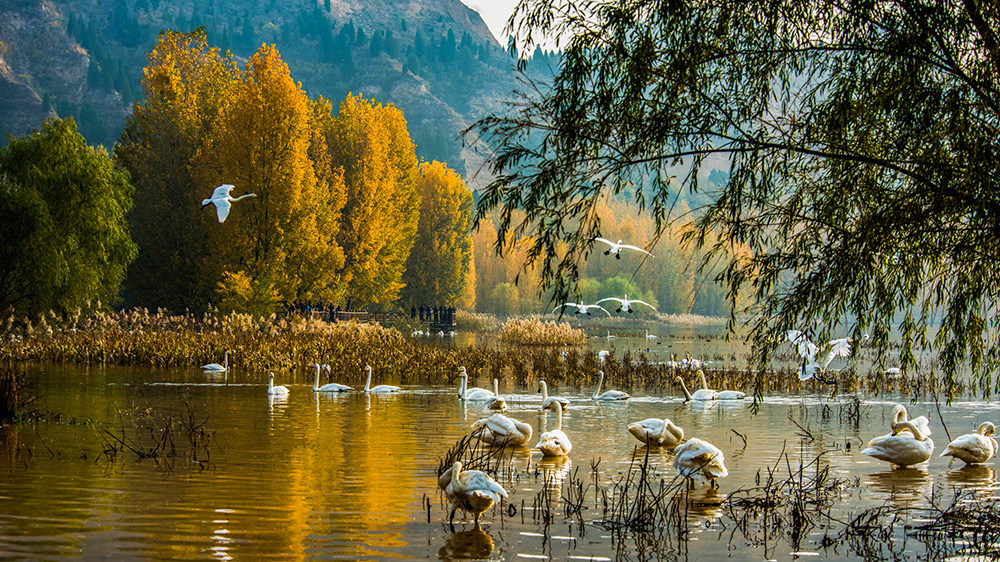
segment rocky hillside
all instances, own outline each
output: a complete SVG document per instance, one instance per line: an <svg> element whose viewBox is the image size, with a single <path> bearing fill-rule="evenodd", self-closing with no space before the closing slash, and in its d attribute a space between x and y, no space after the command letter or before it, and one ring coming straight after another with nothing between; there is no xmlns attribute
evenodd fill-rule
<svg viewBox="0 0 1000 562"><path fill-rule="evenodd" d="M262 42L275 43L293 73L310 95L322 95L336 102L352 92L403 108L421 158L442 160L461 172L474 185L483 183L472 178L480 163L475 154L463 147L458 132L490 111L498 110L516 85L511 61L476 13L457 0L165 0L5 0L0 8L0 132L22 134L38 126L48 115L73 116L90 143L110 146L117 140L133 102L142 97L141 79L145 58L162 29L189 30L204 26L211 43L242 58L249 57ZM541 55L530 65L529 72L543 71L549 62Z"/></svg>

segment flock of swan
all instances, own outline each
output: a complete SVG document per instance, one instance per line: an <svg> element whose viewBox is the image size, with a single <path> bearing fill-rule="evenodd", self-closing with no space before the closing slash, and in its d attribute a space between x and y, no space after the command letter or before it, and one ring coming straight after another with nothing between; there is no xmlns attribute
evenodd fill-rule
<svg viewBox="0 0 1000 562"><path fill-rule="evenodd" d="M685 439L684 429L668 419L650 418L627 424L627 432L646 446L673 449L673 463L678 475L688 479L690 485L719 487L716 480L728 476L724 453L709 441L699 438ZM907 467L930 460L934 448L929 422L925 415L909 420L905 405L894 406L890 433L872 439L861 453L900 467ZM473 515L478 526L480 515L508 495L502 486L485 473L473 470L461 472L461 464L457 463L442 475L439 484L451 504L450 525L456 510L462 510ZM526 446L531 440L533 432L531 425L500 413L496 413L472 423L473 436L492 446ZM992 436L997 428L990 422L982 422L977 431L955 438L939 456L950 456L970 464L984 463L994 458L998 451L998 443ZM572 443L562 426L563 411L569 406L569 401L560 397L549 397L546 383L543 379L538 386L543 398L541 410L556 412L556 428L542 433L534 447L545 457L567 456L572 450ZM677 378L688 401L725 400L743 400L747 395L738 391L720 391L708 389L703 372L699 370L698 375L703 387L692 394L688 391L681 377ZM466 371L462 367L459 400L486 401L489 391L485 389L467 389ZM628 393L612 390L600 393L604 373L599 371L599 381L591 398L596 401L629 399ZM463 474L461 483L455 483L452 474Z"/></svg>

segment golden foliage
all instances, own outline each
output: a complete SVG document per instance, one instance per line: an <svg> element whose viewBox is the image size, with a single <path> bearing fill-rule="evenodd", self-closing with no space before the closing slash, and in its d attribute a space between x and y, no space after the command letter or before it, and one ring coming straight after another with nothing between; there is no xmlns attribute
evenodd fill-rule
<svg viewBox="0 0 1000 562"><path fill-rule="evenodd" d="M583 344L586 340L586 336L583 330L572 328L568 322L540 321L536 315L530 318L510 318L501 326L500 339L503 343L523 345L572 345Z"/></svg>

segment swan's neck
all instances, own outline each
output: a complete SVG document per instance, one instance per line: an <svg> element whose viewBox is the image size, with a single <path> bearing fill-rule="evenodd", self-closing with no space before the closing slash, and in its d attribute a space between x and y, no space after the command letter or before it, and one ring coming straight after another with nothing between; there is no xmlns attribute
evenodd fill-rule
<svg viewBox="0 0 1000 562"><path fill-rule="evenodd" d="M541 381L540 386L542 394L543 402L548 399L547 392L547 385L545 381Z"/></svg>
<svg viewBox="0 0 1000 562"><path fill-rule="evenodd" d="M603 371L601 371L599 376L599 380L596 388L592 396L592 398L596 398L599 394L603 383L604 376Z"/></svg>
<svg viewBox="0 0 1000 562"><path fill-rule="evenodd" d="M685 396L688 401L692 400L692 397L685 384L682 378L678 377L677 379L681 386L683 392Z"/></svg>
<svg viewBox="0 0 1000 562"><path fill-rule="evenodd" d="M269 382L268 387L269 390L273 389L273 376L272 374L269 378Z"/></svg>
<svg viewBox="0 0 1000 562"><path fill-rule="evenodd" d="M228 371L228 349L224 354L224 366Z"/></svg>
<svg viewBox="0 0 1000 562"><path fill-rule="evenodd" d="M315 374L314 386L313 388L314 390L318 390L319 386L320 374L320 368L318 364L317 363Z"/></svg>
<svg viewBox="0 0 1000 562"><path fill-rule="evenodd" d="M459 398L465 401L467 394L467 376L464 372L460 375L459 386Z"/></svg>
<svg viewBox="0 0 1000 562"><path fill-rule="evenodd" d="M661 441L665 439L668 434L676 438L681 439L683 438L683 432L680 428L676 426L668 419L664 419L664 425L659 438ZM681 435L678 438L678 432Z"/></svg>
<svg viewBox="0 0 1000 562"><path fill-rule="evenodd" d="M365 391L368 391L370 389L371 375L371 369L367 367L366 372L367 370L367 375L366 382L364 388Z"/></svg>
<svg viewBox="0 0 1000 562"><path fill-rule="evenodd" d="M897 424L893 431L893 435L898 435L902 430L907 430L911 431L915 439L919 441L924 441L925 437L916 426L915 424L909 421L905 421Z"/></svg>
<svg viewBox="0 0 1000 562"><path fill-rule="evenodd" d="M701 383L703 389L708 389L708 388L705 376L703 371L699 370L699 374Z"/></svg>
<svg viewBox="0 0 1000 562"><path fill-rule="evenodd" d="M561 431L562 415L562 410L561 408L557 403L553 409L555 410L557 417L557 425L556 429Z"/></svg>

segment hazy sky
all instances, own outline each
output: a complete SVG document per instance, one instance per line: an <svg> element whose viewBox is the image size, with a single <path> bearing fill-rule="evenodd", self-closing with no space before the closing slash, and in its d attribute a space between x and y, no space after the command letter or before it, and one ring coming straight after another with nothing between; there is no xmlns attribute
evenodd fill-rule
<svg viewBox="0 0 1000 562"><path fill-rule="evenodd" d="M503 31L507 21L518 1L519 0L460 0L465 4L478 12L494 35L503 46L507 46L507 35Z"/></svg>

